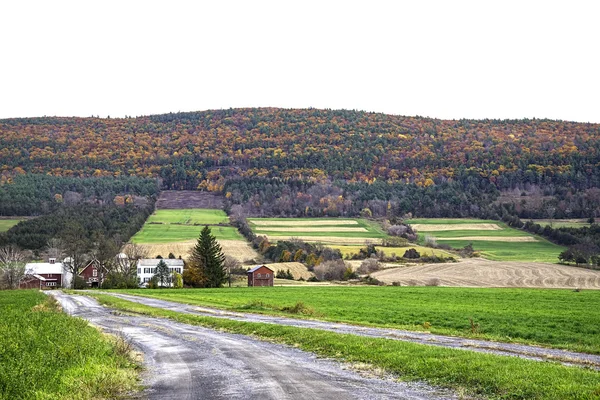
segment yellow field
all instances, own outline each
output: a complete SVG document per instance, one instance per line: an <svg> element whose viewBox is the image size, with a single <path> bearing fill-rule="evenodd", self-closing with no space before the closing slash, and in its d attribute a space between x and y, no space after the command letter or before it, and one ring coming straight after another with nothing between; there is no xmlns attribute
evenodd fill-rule
<svg viewBox="0 0 600 400"><path fill-rule="evenodd" d="M410 226L420 232L446 231L459 230L503 230L499 225L491 223L473 223L471 224L413 224Z"/></svg>
<svg viewBox="0 0 600 400"><path fill-rule="evenodd" d="M176 257L180 256L184 259L188 259L191 250L197 242L196 240L191 240L189 241L168 243L156 244L140 244L136 245L148 251L148 257L155 257L159 255L166 258L169 253L173 253ZM230 256L242 263L251 260L259 261L263 258L252 248L250 244L245 241L237 240L218 240L218 241L222 248L223 252L226 256Z"/></svg>
<svg viewBox="0 0 600 400"><path fill-rule="evenodd" d="M402 257L407 250L412 248L417 250L422 256L439 256L448 257L452 256L456 258L459 257L446 251L420 246L412 245L405 247L388 247L378 246L376 250L381 251L387 256L391 256L394 252L398 257ZM343 256L355 254L359 253L360 249L366 247L363 245L327 245L329 247L340 250Z"/></svg>
<svg viewBox="0 0 600 400"><path fill-rule="evenodd" d="M506 261L495 261L476 258L472 259L462 259L458 263L442 264L426 264L403 267L391 268L373 273L372 276L388 284L399 282L403 285L427 285L434 281L441 286L470 287L514 287L537 288L565 288L600 289L600 271L591 270L567 266L542 263Z"/></svg>
<svg viewBox="0 0 600 400"><path fill-rule="evenodd" d="M313 272L308 271L307 267L303 264L299 262L288 262L284 263L278 263L264 264L271 269L276 273L281 270L285 272L289 269L293 275L295 280L301 278L308 279L314 276Z"/></svg>

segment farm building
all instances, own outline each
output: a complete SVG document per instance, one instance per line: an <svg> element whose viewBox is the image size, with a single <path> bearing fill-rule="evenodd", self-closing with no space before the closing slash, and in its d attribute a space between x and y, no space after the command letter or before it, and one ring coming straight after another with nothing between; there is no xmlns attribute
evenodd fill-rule
<svg viewBox="0 0 600 400"><path fill-rule="evenodd" d="M34 288L49 289L59 287L66 287L70 285L72 274L69 272L64 263L56 262L56 258L50 258L47 263L27 263L25 267L25 277L21 280L20 285L21 288Z"/></svg>
<svg viewBox="0 0 600 400"><path fill-rule="evenodd" d="M273 286L274 271L267 267L263 265L262 266L258 266L251 269L247 272L248 278L248 287L257 286Z"/></svg>
<svg viewBox="0 0 600 400"><path fill-rule="evenodd" d="M106 268L101 265L98 260L92 260L82 269L79 275L85 282L89 287L101 287L106 272Z"/></svg>
<svg viewBox="0 0 600 400"><path fill-rule="evenodd" d="M156 271L157 266L161 260L165 262L169 268L170 273L176 272L182 275L184 267L184 263L182 259L140 259L137 263L137 271L138 283L142 286L146 286L148 282L152 279Z"/></svg>

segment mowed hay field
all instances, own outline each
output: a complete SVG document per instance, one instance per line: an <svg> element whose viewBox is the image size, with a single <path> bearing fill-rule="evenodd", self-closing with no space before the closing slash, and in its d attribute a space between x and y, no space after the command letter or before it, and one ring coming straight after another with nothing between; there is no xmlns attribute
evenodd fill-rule
<svg viewBox="0 0 600 400"><path fill-rule="evenodd" d="M526 262L494 261L477 258L472 259L461 259L458 263L438 264L427 264L390 268L370 274L375 278L388 284L398 282L404 286L422 286L434 284L440 286L465 287L506 287L539 288L600 289L600 271L586 269L554 264Z"/></svg>
<svg viewBox="0 0 600 400"><path fill-rule="evenodd" d="M347 244L364 245L365 242L381 243L381 239L389 236L383 231L378 223L362 219L350 219L346 218L342 219L298 218L251 218L247 220L256 235L266 235L271 241L286 240L293 238L297 238L309 242L321 242L327 244Z"/></svg>
<svg viewBox="0 0 600 400"><path fill-rule="evenodd" d="M480 252L481 256L491 260L508 261L549 262L558 263L558 255L566 248L554 244L539 236L532 235L526 232L508 227L504 223L490 220L458 219L414 219L405 221L418 230L419 242L423 243L426 236L434 237L439 244L446 244L454 248L461 248L471 243L476 251Z"/></svg>
<svg viewBox="0 0 600 400"><path fill-rule="evenodd" d="M215 209L158 209L150 216L140 231L130 241L148 250L148 255L154 257L160 255L165 257L171 252L177 257L187 258L190 251L196 243L201 231L208 224L211 232L219 242L225 255L229 255L241 262L252 260L257 260L261 258L240 234L235 227L225 225L230 221L224 211Z"/></svg>

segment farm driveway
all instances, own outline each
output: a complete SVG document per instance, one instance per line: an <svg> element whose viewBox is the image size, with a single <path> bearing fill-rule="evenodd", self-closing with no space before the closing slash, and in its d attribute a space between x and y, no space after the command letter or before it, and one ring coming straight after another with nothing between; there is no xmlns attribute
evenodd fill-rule
<svg viewBox="0 0 600 400"><path fill-rule="evenodd" d="M368 399L379 398L402 399L440 399L456 398L451 394L419 384L398 383L388 379L365 378L351 371L343 369L340 363L317 358L312 354L288 347L260 341L241 335L229 334L209 329L184 324L165 319L124 315L98 304L96 300L84 296L70 295L57 291L52 293L69 314L84 318L107 332L124 334L144 355L145 372L144 384L148 387L142 397L150 399L334 399Z"/></svg>
<svg viewBox="0 0 600 400"><path fill-rule="evenodd" d="M177 312L191 314L230 319L239 321L269 323L306 328L320 329L339 333L397 340L450 348L455 348L487 353L524 358L539 361L558 361L566 365L576 365L590 367L600 370L600 355L587 354L535 346L471 339L395 329L356 326L347 324L312 320L305 320L275 316L233 312L210 308L189 305L156 299L109 292L102 293L149 306L166 309Z"/></svg>

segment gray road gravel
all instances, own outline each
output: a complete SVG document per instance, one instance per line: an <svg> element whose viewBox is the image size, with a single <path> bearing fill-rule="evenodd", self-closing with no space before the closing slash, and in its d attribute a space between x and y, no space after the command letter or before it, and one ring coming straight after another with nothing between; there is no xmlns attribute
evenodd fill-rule
<svg viewBox="0 0 600 400"><path fill-rule="evenodd" d="M367 378L347 369L341 363L317 358L312 354L288 347L260 341L241 335L230 334L180 323L165 319L124 315L100 305L93 298L54 291L54 295L67 313L84 319L108 332L124 334L144 355L145 371L144 383L148 388L142 396L149 399L334 399L456 399L452 393L419 384L398 383L390 379Z"/></svg>
<svg viewBox="0 0 600 400"><path fill-rule="evenodd" d="M257 322L318 329L342 333L371 337L392 339L444 347L463 349L473 351L519 357L539 361L556 361L566 365L572 365L588 367L600 370L600 355L595 355L547 348L535 346L479 340L394 329L363 327L339 323L310 320L304 320L275 316L233 312L211 308L195 306L138 296L107 292L105 293L126 300L183 313L222 318L250 322Z"/></svg>

